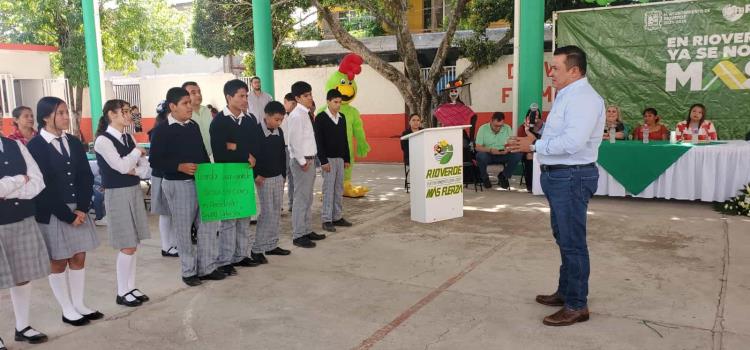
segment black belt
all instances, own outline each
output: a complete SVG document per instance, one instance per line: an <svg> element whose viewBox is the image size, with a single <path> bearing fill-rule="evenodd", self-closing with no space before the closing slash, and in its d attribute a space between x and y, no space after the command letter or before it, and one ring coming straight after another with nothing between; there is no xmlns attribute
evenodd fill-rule
<svg viewBox="0 0 750 350"><path fill-rule="evenodd" d="M573 165L541 165L540 167L542 172L546 172L554 170L569 169L580 169L584 168L593 167L595 166L595 163L587 163L589 164Z"/></svg>

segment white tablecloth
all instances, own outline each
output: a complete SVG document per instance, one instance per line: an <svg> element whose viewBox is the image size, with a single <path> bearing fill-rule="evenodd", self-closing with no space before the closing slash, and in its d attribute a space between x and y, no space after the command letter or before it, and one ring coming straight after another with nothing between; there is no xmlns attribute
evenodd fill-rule
<svg viewBox="0 0 750 350"><path fill-rule="evenodd" d="M750 142L744 141L729 141L725 144L718 145L695 146L688 151L651 184L635 197L644 198L658 198L688 200L699 200L707 202L717 201L722 202L737 195L738 190L750 182ZM620 183L600 166L598 166L600 175L596 195L617 196L615 197L631 196ZM533 186L533 193L537 195L543 194L539 180L540 172L538 161L535 156L534 163ZM633 160L633 166L637 166L637 160Z"/></svg>

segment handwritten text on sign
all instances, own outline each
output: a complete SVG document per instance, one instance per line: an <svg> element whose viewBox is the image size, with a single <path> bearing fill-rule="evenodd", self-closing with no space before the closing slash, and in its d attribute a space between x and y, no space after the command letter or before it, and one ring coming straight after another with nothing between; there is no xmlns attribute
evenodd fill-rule
<svg viewBox="0 0 750 350"><path fill-rule="evenodd" d="M196 188L202 221L214 221L243 218L249 217L256 214L254 179L253 170L249 168L247 163L207 163L199 165L195 175Z"/></svg>

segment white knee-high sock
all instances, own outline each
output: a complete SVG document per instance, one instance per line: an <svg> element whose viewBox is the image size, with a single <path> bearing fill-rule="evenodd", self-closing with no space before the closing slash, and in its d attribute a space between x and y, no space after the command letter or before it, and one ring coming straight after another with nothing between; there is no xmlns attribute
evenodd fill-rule
<svg viewBox="0 0 750 350"><path fill-rule="evenodd" d="M29 320L31 290L29 282L27 284L10 288L10 293L15 316L16 328L17 331L21 331L30 325ZM33 336L40 333L32 329L23 334L27 336Z"/></svg>
<svg viewBox="0 0 750 350"><path fill-rule="evenodd" d="M123 296L132 290L128 287L128 283L130 278L133 255L129 255L119 252L117 258L116 264L117 276L117 280L118 296ZM126 297L126 301L133 301L134 299L131 294Z"/></svg>
<svg viewBox="0 0 750 350"><path fill-rule="evenodd" d="M131 263L129 271L128 282L128 289L129 291L135 289L136 266L137 257L135 252L131 257Z"/></svg>
<svg viewBox="0 0 750 350"><path fill-rule="evenodd" d="M159 217L159 226L161 242L161 249L166 252L172 247L171 232L171 216L161 215Z"/></svg>
<svg viewBox="0 0 750 350"><path fill-rule="evenodd" d="M69 282L70 286L70 290L71 298L73 305L77 312L83 315L88 315L96 312L87 307L84 302L85 290L85 267L84 269L76 270L70 269L68 273Z"/></svg>
<svg viewBox="0 0 750 350"><path fill-rule="evenodd" d="M52 291L61 307L64 317L70 320L80 320L83 316L75 310L70 297L67 272L63 272L61 273L52 273L48 277Z"/></svg>

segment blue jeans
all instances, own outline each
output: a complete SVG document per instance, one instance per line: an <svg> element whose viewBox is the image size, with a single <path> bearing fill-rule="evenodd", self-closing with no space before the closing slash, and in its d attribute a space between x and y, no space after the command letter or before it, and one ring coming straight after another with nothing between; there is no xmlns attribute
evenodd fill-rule
<svg viewBox="0 0 750 350"><path fill-rule="evenodd" d="M509 179L512 175L517 165L524 155L520 153L512 153L501 155L494 155L487 152L477 152L476 157L480 173L480 176L483 181L488 179L487 165L504 164L503 175Z"/></svg>
<svg viewBox="0 0 750 350"><path fill-rule="evenodd" d="M588 284L590 269L589 256L586 235L587 209L589 201L597 189L599 175L597 166L587 166L575 168L559 169L542 172L540 182L551 209L551 223L553 235L560 250L561 262L557 292L565 302L565 306L571 309L578 310L587 306Z"/></svg>
<svg viewBox="0 0 750 350"><path fill-rule="evenodd" d="M95 213L95 220L101 220L105 215L106 217L106 212L104 202L104 193L103 188L99 185L95 184L93 192L93 206Z"/></svg>

